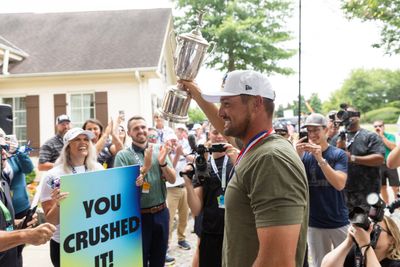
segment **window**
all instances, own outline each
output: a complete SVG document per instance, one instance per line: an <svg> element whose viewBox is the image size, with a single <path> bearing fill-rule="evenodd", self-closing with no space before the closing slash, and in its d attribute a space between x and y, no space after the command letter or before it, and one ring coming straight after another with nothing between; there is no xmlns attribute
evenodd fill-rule
<svg viewBox="0 0 400 267"><path fill-rule="evenodd" d="M9 98L3 98L2 100L3 104L6 104L11 105L12 109L13 121L13 133L16 135L20 145L26 144L27 140L26 141L27 137L26 125L27 127L26 118L26 106L25 97L11 97Z"/></svg>
<svg viewBox="0 0 400 267"><path fill-rule="evenodd" d="M84 93L86 94L71 94L69 104L70 102L70 112L71 116L72 124L75 127L81 127L87 119L91 118L95 118L94 94L88 93Z"/></svg>

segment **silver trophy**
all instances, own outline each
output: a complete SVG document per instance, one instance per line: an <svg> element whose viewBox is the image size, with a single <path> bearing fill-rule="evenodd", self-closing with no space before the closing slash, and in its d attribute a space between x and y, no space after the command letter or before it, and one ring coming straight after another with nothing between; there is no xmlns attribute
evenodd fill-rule
<svg viewBox="0 0 400 267"><path fill-rule="evenodd" d="M209 43L203 38L200 30L202 26L202 17L203 13L200 13L197 27L189 33L182 34L176 37L177 47L173 55L174 63L175 73L179 79L193 81L197 75L207 53L209 47L212 45L214 51L215 46L214 42ZM167 120L177 123L183 123L188 121L188 110L190 105L191 97L189 93L175 85L169 87L164 97L162 105L159 110L163 117Z"/></svg>

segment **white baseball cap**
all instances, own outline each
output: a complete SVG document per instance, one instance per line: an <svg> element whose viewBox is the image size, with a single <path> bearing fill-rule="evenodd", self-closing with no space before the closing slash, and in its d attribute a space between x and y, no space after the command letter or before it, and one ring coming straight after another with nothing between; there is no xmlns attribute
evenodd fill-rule
<svg viewBox="0 0 400 267"><path fill-rule="evenodd" d="M195 123L192 128L192 130L196 130L202 127L201 126L201 125L197 123Z"/></svg>
<svg viewBox="0 0 400 267"><path fill-rule="evenodd" d="M75 127L77 128L73 128L69 130L68 130L64 136L63 141L64 139L64 144L65 144L71 141L77 137L78 136L82 134L86 135L91 141L95 136L91 131L85 130L84 130L81 128Z"/></svg>
<svg viewBox="0 0 400 267"><path fill-rule="evenodd" d="M211 93L206 93L202 94L204 99L209 102L216 103L220 102L220 96L229 96L246 95L259 96L273 100L275 100L275 93L268 79L264 75L259 72L251 70L236 70L231 72L227 73L223 80L223 83L220 91L218 91Z"/></svg>
<svg viewBox="0 0 400 267"><path fill-rule="evenodd" d="M186 124L178 123L180 124L176 124L175 129L182 129L186 131L187 133L188 130L186 126L184 125Z"/></svg>

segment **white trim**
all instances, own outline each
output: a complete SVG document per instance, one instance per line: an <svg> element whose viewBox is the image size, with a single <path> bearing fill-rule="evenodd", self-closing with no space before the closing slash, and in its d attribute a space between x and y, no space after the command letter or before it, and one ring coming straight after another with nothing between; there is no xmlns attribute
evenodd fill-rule
<svg viewBox="0 0 400 267"><path fill-rule="evenodd" d="M11 50L9 51L15 54L24 58L29 57L29 55L23 51L22 50L18 50L9 46L2 44L0 44L0 49L7 50ZM8 39L7 42L9 42ZM1 39L1 35L0 37Z"/></svg>
<svg viewBox="0 0 400 267"><path fill-rule="evenodd" d="M158 67L147 67L143 68L139 68L119 69L114 69L94 70L82 71L60 72L37 73L14 74L10 74L6 76L2 75L0 75L0 80L3 79L15 78L38 77L43 77L64 76L69 76L73 75L78 76L88 75L101 74L105 74L110 73L108 74L121 73L134 73L135 71L146 72L154 72L157 76L158 79L157 68Z"/></svg>

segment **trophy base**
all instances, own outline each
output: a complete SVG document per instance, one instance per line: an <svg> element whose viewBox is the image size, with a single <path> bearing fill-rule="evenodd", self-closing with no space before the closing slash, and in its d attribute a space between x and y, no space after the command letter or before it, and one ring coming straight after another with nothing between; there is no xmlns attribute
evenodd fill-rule
<svg viewBox="0 0 400 267"><path fill-rule="evenodd" d="M162 114L163 118L169 121L176 123L186 123L189 119L188 114L189 104L190 106L191 97L189 93L183 90L179 89L179 87L175 85L176 86L171 86L165 95L163 101L162 105L159 109L160 113Z"/></svg>
<svg viewBox="0 0 400 267"><path fill-rule="evenodd" d="M169 112L164 112L160 107L159 111L164 119L168 121L170 121L174 123L185 123L189 121L189 117L187 116L182 116L174 114Z"/></svg>

